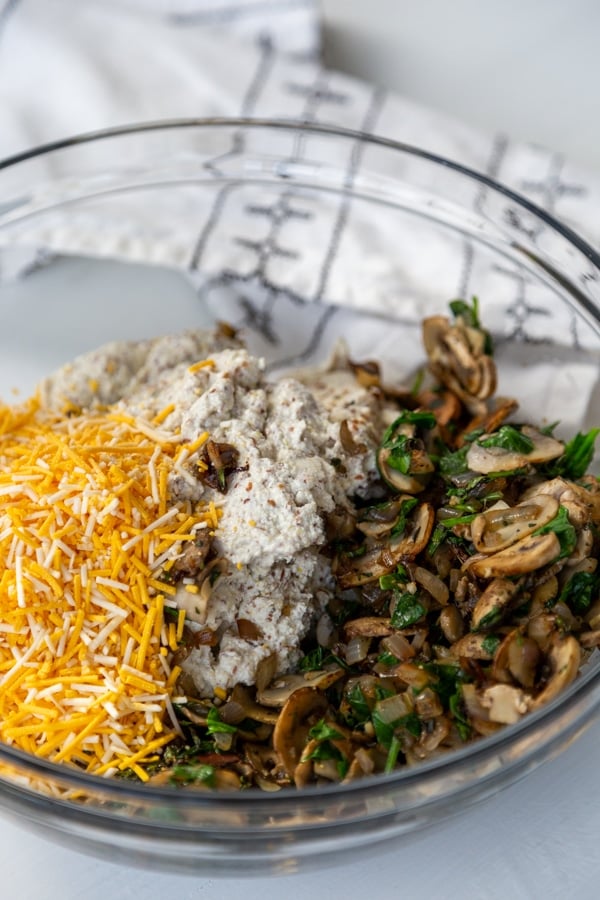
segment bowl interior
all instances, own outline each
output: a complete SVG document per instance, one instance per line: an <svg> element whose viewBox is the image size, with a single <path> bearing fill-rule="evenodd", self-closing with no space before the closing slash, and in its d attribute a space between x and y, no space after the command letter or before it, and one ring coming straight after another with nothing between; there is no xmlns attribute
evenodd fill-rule
<svg viewBox="0 0 600 900"><path fill-rule="evenodd" d="M599 260L583 242L536 208L486 179L417 150L353 134L286 123L188 122L144 127L71 142L0 168L0 396L31 393L38 379L63 362L108 340L143 338L225 320L241 330L252 351L265 357L273 374L325 361L340 337L347 342L352 358L381 360L386 378L410 383L423 358L420 323L425 315L446 312L448 299L479 297L482 319L496 340L501 394L519 398L521 419L547 424L559 420L559 435L596 424L600 417L598 365L600 359ZM259 855L251 839L271 830L305 859L356 846L367 830L369 842L401 834L455 811L459 793L465 804L516 778L565 745L596 710L600 696L594 669L574 688L569 699L493 739L412 772L328 792L297 797L210 800L123 789L89 780L75 786L68 773L0 749L0 794L5 807L39 825L49 822L63 838L86 834L83 844L108 846L107 830L126 820L130 853L147 849L151 834L162 858L208 872L220 869L218 845L248 870L267 859L283 860L287 851L272 840Z"/></svg>

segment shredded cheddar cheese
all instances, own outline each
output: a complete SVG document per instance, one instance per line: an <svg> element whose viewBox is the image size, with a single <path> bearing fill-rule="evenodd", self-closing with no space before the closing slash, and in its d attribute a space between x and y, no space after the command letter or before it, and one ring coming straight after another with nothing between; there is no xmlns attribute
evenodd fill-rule
<svg viewBox="0 0 600 900"><path fill-rule="evenodd" d="M145 767L179 730L170 702L179 670L169 665L170 651L176 650L183 631L183 615L168 624L163 614L176 589L161 578L198 528L217 528L220 512L212 503L199 510L169 503L168 477L182 448L178 438L158 428L171 409L166 408L149 424L113 410L67 417L42 410L34 398L21 407L0 406L0 740L55 762L73 763L99 775L111 775L130 767L145 781ZM194 449L208 438L201 434Z"/></svg>

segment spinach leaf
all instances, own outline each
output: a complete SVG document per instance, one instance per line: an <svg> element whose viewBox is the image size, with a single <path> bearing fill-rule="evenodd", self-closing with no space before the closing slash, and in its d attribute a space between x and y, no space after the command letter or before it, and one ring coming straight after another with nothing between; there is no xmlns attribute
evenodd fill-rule
<svg viewBox="0 0 600 900"><path fill-rule="evenodd" d="M468 471L468 465L466 459L468 449L468 445L464 445L461 449L453 452L448 452L440 457L438 467L441 474L449 478L456 475L462 474Z"/></svg>
<svg viewBox="0 0 600 900"><path fill-rule="evenodd" d="M371 713L371 708L365 696L359 683L357 681L348 692L346 698L352 710L352 723L357 725L362 724L369 720Z"/></svg>
<svg viewBox="0 0 600 900"><path fill-rule="evenodd" d="M457 299L450 302L449 306L455 318L461 318L468 327L474 328L480 330L485 336L484 352L489 355L493 355L493 343L490 334L482 328L479 313L479 302L477 297L473 296L471 305L461 299Z"/></svg>
<svg viewBox="0 0 600 900"><path fill-rule="evenodd" d="M213 766L204 764L200 765L185 764L174 766L170 772L169 781L175 785L183 785L197 783L204 783L211 787L215 786L215 769Z"/></svg>
<svg viewBox="0 0 600 900"><path fill-rule="evenodd" d="M395 571L390 573L387 573L379 578L379 587L383 590L388 590L396 588L401 584L406 583L409 579L408 572L402 564L398 564Z"/></svg>
<svg viewBox="0 0 600 900"><path fill-rule="evenodd" d="M427 609L419 600L419 595L406 592L401 593L395 590L394 594L396 602L391 617L391 623L392 627L400 630L418 622L426 613Z"/></svg>
<svg viewBox="0 0 600 900"><path fill-rule="evenodd" d="M485 637L482 642L482 648L485 652L490 654L490 656L494 656L497 649L502 640L498 637L490 634ZM488 617L484 617L481 624L483 624L483 622Z"/></svg>
<svg viewBox="0 0 600 900"><path fill-rule="evenodd" d="M477 441L479 445L486 448L497 447L518 452L527 453L531 452L534 448L534 442L517 428L510 425L503 425L499 430L485 439Z"/></svg>
<svg viewBox="0 0 600 900"><path fill-rule="evenodd" d="M396 735L396 731L403 728L412 735L418 738L420 736L422 726L419 718L414 712L406 714L391 722L387 722L383 720L376 708L372 715L372 721L378 743L384 748L389 749Z"/></svg>
<svg viewBox="0 0 600 900"><path fill-rule="evenodd" d="M309 730L308 734L309 738L320 741L329 740L339 740L343 739L343 735L332 726L321 719Z"/></svg>
<svg viewBox="0 0 600 900"><path fill-rule="evenodd" d="M377 662L382 665L389 666L393 666L399 663L399 659L392 653L388 651L384 651L377 656Z"/></svg>
<svg viewBox="0 0 600 900"><path fill-rule="evenodd" d="M430 429L436 426L436 420L433 413L426 411L416 411L404 410L385 431L382 438L382 446L387 447L393 443L396 437L396 432L401 425L410 424L426 429Z"/></svg>
<svg viewBox="0 0 600 900"><path fill-rule="evenodd" d="M448 529L446 529L442 523L438 523L432 533L427 549L427 554L431 556L434 554L444 541L448 533Z"/></svg>
<svg viewBox="0 0 600 900"><path fill-rule="evenodd" d="M467 325L473 328L480 329L481 325L479 314L479 303L478 299L475 295L470 306L466 301L459 299L454 300L449 303L450 310L455 318L461 317Z"/></svg>
<svg viewBox="0 0 600 900"><path fill-rule="evenodd" d="M561 505L557 514L550 522L534 531L532 535L542 535L553 532L557 535L561 549L558 559L569 557L575 548L577 541L577 534L575 528L569 521L567 509Z"/></svg>
<svg viewBox="0 0 600 900"><path fill-rule="evenodd" d="M587 572L577 572L573 576L564 586L558 597L548 602L547 606L552 607L558 601L566 603L575 615L584 615L588 610L593 602L598 596L600 592L600 578L595 574Z"/></svg>
<svg viewBox="0 0 600 900"><path fill-rule="evenodd" d="M207 724L206 729L208 734L225 733L234 733L237 731L237 727L229 724L222 721L218 709L212 706L207 715Z"/></svg>
<svg viewBox="0 0 600 900"><path fill-rule="evenodd" d="M399 753L401 749L401 743L398 738L394 735L391 740L384 768L384 773L388 774L393 771L396 765Z"/></svg>
<svg viewBox="0 0 600 900"><path fill-rule="evenodd" d="M594 455L594 449L597 436L600 432L600 428L593 428L585 434L580 432L566 445L562 456L548 466L547 470L549 474L575 480L586 474Z"/></svg>
<svg viewBox="0 0 600 900"><path fill-rule="evenodd" d="M457 730L462 741L467 741L471 734L471 726L463 711L462 693L459 687L456 692L449 697L449 710L452 715Z"/></svg>
<svg viewBox="0 0 600 900"><path fill-rule="evenodd" d="M408 474L411 463L411 445L414 439L402 434L400 434L382 445L390 451L385 461L387 466L404 474Z"/></svg>
<svg viewBox="0 0 600 900"><path fill-rule="evenodd" d="M398 536L403 534L406 528L409 516L412 511L419 502L418 498L414 497L402 502L397 520L390 532L391 536Z"/></svg>
<svg viewBox="0 0 600 900"><path fill-rule="evenodd" d="M327 651L322 646L317 646L307 654L300 659L298 666L299 670L305 672L320 670L328 659L329 655Z"/></svg>
<svg viewBox="0 0 600 900"><path fill-rule="evenodd" d="M445 709L449 708L450 699L460 688L461 683L468 680L460 665L449 663L443 663L432 661L423 664L423 668L431 677L430 686L438 695Z"/></svg>

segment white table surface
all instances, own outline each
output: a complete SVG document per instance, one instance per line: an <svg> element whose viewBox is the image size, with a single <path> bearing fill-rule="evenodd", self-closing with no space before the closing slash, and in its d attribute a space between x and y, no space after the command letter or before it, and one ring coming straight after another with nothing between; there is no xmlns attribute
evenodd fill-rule
<svg viewBox="0 0 600 900"><path fill-rule="evenodd" d="M229 900L242 890L245 900L285 896L287 900L308 898L412 898L519 900L571 896L581 900L596 897L600 862L600 779L598 772L600 725L595 724L563 754L458 819L443 823L362 863L351 862L313 873L241 881L151 873L85 856L41 839L0 818L0 896L29 900L159 900L202 898ZM473 0L429 0L419 5L403 0L323 0L328 39L327 54L331 62L458 115L483 128L501 128L521 138L543 142L600 170L600 119L597 115L597 88L600 65L597 49L600 7L595 0L547 0L512 0L483 4ZM498 70L506 76L505 88L499 88Z"/></svg>

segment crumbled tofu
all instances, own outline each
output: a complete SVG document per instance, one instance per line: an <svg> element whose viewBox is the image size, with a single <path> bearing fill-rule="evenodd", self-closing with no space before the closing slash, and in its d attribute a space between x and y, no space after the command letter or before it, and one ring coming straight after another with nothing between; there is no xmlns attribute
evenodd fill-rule
<svg viewBox="0 0 600 900"><path fill-rule="evenodd" d="M229 477L225 495L206 486L193 470L199 449L171 477L169 488L174 499L191 503L211 498L223 511L212 544L226 566L213 585L207 604L180 585L175 601L183 607L192 629L211 629L219 638L215 646L201 646L191 651L182 666L200 695L212 696L216 687L228 689L238 682L253 684L260 661L275 652L279 671L288 671L299 661L301 641L321 611L333 582L326 552L326 515L341 509L351 510L354 495L367 496L377 476L375 460L376 434L380 429L382 412L378 393L359 385L347 367L308 374L301 381L288 377L272 382L265 376L263 363L232 340L203 331L150 342L113 344L77 360L44 382L43 393L47 405L84 407L100 402L117 403L122 410L151 422L160 419L160 431L176 435L189 446L206 431L212 440L232 445L238 452L237 468ZM240 637L237 622L240 618L252 622L257 636L250 640ZM339 437L344 420L355 444L349 454ZM98 382L97 391L90 392L90 378Z"/></svg>

